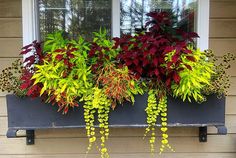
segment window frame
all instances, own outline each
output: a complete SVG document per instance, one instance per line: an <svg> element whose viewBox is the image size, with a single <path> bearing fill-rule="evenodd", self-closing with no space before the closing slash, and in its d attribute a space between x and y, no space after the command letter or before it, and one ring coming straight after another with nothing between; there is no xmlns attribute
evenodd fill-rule
<svg viewBox="0 0 236 158"><path fill-rule="evenodd" d="M22 0L22 20L23 40L23 45L26 45L30 43L34 40L39 40L39 24L37 19L38 15L37 6L37 0ZM209 41L209 10L210 4L209 0L198 0L197 21L197 32L199 35L201 37L197 39L197 46L202 50L208 49ZM120 0L112 0L112 14L111 12L112 19L111 23L112 27L111 29L112 31L112 37L119 37L120 35L120 20L119 22L120 16Z"/></svg>

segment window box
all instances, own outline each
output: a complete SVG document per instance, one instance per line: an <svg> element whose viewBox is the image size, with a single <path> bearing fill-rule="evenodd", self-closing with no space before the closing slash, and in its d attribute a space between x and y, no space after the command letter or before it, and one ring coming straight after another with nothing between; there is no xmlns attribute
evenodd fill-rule
<svg viewBox="0 0 236 158"><path fill-rule="evenodd" d="M7 137L17 137L16 132L19 130L31 130L44 129L67 128L78 128L85 127L85 122L84 122L82 105L65 115L63 115L59 112L56 111L58 107L43 103L39 98L33 100L29 98L20 98L13 95L7 95L8 126ZM216 126L218 130L218 134L226 134L227 132L225 125L225 98L218 99L215 95L212 95L207 98L207 102L203 102L202 104L195 103L183 102L178 99L168 98L168 127L200 127L200 136L206 136L206 128L201 127ZM115 110L110 112L109 123L110 127L118 128L119 127L143 127L147 126L146 121L146 114L144 110L147 100L147 94L142 96L136 96L136 101L134 105L127 103L117 106ZM206 141L206 138L200 137L200 141Z"/></svg>

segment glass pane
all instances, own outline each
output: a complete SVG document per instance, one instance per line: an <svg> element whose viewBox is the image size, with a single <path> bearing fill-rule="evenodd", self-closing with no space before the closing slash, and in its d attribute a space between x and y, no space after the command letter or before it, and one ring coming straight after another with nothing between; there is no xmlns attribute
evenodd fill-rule
<svg viewBox="0 0 236 158"><path fill-rule="evenodd" d="M92 32L97 31L102 27L107 29L109 34L111 33L111 0L38 0L39 9L39 13L40 35L42 40L44 40L46 34L54 32L60 30L64 30L66 35L72 35L72 38L77 38L79 34L83 36L87 39L90 40L92 36Z"/></svg>
<svg viewBox="0 0 236 158"><path fill-rule="evenodd" d="M146 13L153 11L164 11L173 12L173 14L177 17L178 25L187 31L196 31L197 15L197 0L120 0L121 14L121 19L120 23L121 27L121 35L124 34L134 34L136 29L136 31L141 29L144 27L145 23L148 19L146 15Z"/></svg>

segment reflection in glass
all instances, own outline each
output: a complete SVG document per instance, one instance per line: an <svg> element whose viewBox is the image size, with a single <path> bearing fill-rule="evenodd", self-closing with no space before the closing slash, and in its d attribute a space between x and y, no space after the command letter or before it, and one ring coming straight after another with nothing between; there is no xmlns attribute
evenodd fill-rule
<svg viewBox="0 0 236 158"><path fill-rule="evenodd" d="M74 39L81 35L90 40L92 36L92 32L97 31L102 27L107 29L110 35L111 29L111 0L38 0L39 10L39 14L40 34L42 41L47 34L60 30L65 30L65 34L70 34Z"/></svg>
<svg viewBox="0 0 236 158"><path fill-rule="evenodd" d="M197 0L120 0L121 10L121 19L120 23L121 29L121 35L124 34L133 34L137 31L142 30L145 26L144 27L145 23L148 19L146 15L146 13L153 11L165 11L172 12L174 16L176 16L178 22L178 26L181 27L187 31L196 31L196 25L195 27L196 22L197 4Z"/></svg>

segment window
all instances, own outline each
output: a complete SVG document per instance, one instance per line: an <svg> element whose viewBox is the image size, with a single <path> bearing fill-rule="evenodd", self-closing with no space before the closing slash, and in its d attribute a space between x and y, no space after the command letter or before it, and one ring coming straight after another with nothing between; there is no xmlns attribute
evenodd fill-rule
<svg viewBox="0 0 236 158"><path fill-rule="evenodd" d="M65 33L71 34L75 38L79 35L81 35L88 39L92 38L92 32L98 31L100 27L106 28L111 37L119 36L125 34L134 34L135 32L143 29L147 18L146 13L153 11L172 11L175 16L177 17L178 25L188 31L197 31L201 38L196 42L201 49L208 49L208 37L209 15L209 0L56 0L22 0L23 24L23 29L24 45L34 39L44 39L46 34L59 30L65 30Z"/></svg>

